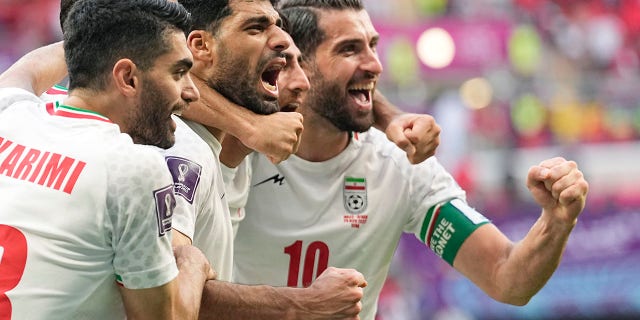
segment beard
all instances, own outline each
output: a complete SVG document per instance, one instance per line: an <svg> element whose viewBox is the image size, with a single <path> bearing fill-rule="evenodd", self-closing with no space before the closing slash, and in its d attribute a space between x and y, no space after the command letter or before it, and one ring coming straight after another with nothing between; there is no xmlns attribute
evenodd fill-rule
<svg viewBox="0 0 640 320"><path fill-rule="evenodd" d="M326 80L320 72L316 71L310 76L311 87L302 104L309 107L317 114L326 119L336 127L342 131L365 132L373 125L374 121L372 112L360 113L352 114L348 107L352 99L347 91L339 85Z"/></svg>
<svg viewBox="0 0 640 320"><path fill-rule="evenodd" d="M267 100L257 91L256 84L261 85L262 75L258 70L263 70L266 64L276 56L261 59L256 69L252 72L247 66L248 64L246 60L238 59L236 55L228 51L222 44L219 48L220 52L215 74L207 80L207 85L221 94L231 101L250 110L255 113L265 115L271 114L279 111L279 106L276 100Z"/></svg>
<svg viewBox="0 0 640 320"><path fill-rule="evenodd" d="M148 79L142 83L142 90L140 102L132 112L130 127L128 133L132 138L135 143L140 144L153 145L165 149L169 148L174 145L175 141L174 131L172 127L173 120L171 118L172 110L183 110L187 105L186 101L183 105L177 104L170 108L167 107L172 104L166 97L153 80Z"/></svg>

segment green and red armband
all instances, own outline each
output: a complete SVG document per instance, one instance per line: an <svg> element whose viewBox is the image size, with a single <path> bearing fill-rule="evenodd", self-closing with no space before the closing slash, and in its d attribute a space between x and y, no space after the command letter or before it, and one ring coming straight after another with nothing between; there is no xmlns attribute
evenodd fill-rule
<svg viewBox="0 0 640 320"><path fill-rule="evenodd" d="M459 249L468 236L472 234L476 229L482 225L490 222L488 219L459 199L455 199L434 206L429 209L421 230L420 239L428 246L439 256L452 265Z"/></svg>

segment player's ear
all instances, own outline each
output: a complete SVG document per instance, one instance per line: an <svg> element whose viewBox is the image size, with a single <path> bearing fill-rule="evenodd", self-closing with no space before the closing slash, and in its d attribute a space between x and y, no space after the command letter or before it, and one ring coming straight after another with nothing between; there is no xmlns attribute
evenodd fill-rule
<svg viewBox="0 0 640 320"><path fill-rule="evenodd" d="M204 30L194 30L187 36L187 43L188 47L192 54L195 60L206 62L211 62L214 58L214 44L215 40L210 33Z"/></svg>
<svg viewBox="0 0 640 320"><path fill-rule="evenodd" d="M112 74L113 80L115 85L122 94L126 96L133 96L138 93L139 83L139 70L134 62L129 59L121 59L116 62L113 68Z"/></svg>

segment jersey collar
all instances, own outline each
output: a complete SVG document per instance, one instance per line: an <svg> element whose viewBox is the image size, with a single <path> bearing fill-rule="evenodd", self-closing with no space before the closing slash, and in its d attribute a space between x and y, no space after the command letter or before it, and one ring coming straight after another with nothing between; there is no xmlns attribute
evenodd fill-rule
<svg viewBox="0 0 640 320"><path fill-rule="evenodd" d="M80 119L90 119L97 120L105 122L112 123L108 118L96 112L84 109L63 105L62 105L58 101L54 102L50 102L46 104L46 109L49 114L57 116Z"/></svg>

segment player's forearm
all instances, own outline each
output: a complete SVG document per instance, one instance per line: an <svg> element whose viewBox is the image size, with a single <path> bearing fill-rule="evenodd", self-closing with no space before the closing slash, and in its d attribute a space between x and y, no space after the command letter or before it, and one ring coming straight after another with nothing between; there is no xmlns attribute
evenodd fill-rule
<svg viewBox="0 0 640 320"><path fill-rule="evenodd" d="M524 305L545 285L557 268L561 260L569 235L575 224L555 220L543 214L532 227L524 239L514 245L508 255L506 260L496 274L496 282L501 291L498 300L517 305Z"/></svg>
<svg viewBox="0 0 640 320"><path fill-rule="evenodd" d="M177 279L177 298L174 304L175 315L177 315L177 319L197 319L200 309L200 304L207 279L210 275L206 272L209 268L208 263L204 258L199 260L194 253L191 253L185 248L194 249L190 252L196 252L193 246L181 246L179 247L174 247L175 252L182 250L187 253L182 255L176 254L176 261L179 272ZM201 253L198 250L198 257ZM206 263L203 267L203 262Z"/></svg>
<svg viewBox="0 0 640 320"><path fill-rule="evenodd" d="M305 289L300 288L274 287L259 285L255 286L241 285L216 280L207 282L203 295L199 319L234 320L258 320L313 319L306 312L304 304L300 302L305 298Z"/></svg>
<svg viewBox="0 0 640 320"><path fill-rule="evenodd" d="M19 87L34 93L36 95L40 95L52 86L62 80L67 73L67 69L64 57L64 51L62 42L58 42L53 44L36 49L27 54L20 59L8 69L0 76L0 87Z"/></svg>
<svg viewBox="0 0 640 320"><path fill-rule="evenodd" d="M228 133L239 138L243 141L247 137L252 135L255 130L255 123L258 115L243 107L235 104L228 100L218 92L205 85L201 80L194 78L194 82L196 82L200 91L200 99L196 102L192 103L181 115L185 118L197 122L210 128L214 128L222 132ZM217 138L222 139L218 135Z"/></svg>
<svg viewBox="0 0 640 320"><path fill-rule="evenodd" d="M202 298L202 290L198 290L198 288L203 288L203 284L205 280L201 275L181 270L178 279L178 298L175 307L176 312L175 313L178 317L175 319L198 319L198 315L200 311L200 302Z"/></svg>
<svg viewBox="0 0 640 320"><path fill-rule="evenodd" d="M239 139L234 136L226 136L222 143L222 150L219 157L221 162L226 166L230 168L234 168L238 166L253 150L245 146Z"/></svg>

